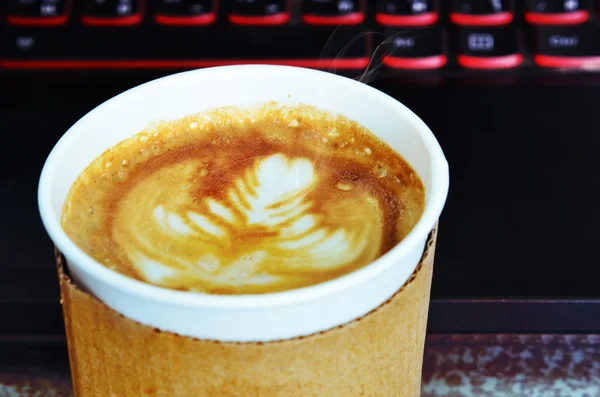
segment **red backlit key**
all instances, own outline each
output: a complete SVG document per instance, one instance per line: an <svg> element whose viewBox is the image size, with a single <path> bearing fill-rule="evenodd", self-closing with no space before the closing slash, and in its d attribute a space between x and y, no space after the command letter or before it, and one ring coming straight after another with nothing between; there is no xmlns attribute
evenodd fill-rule
<svg viewBox="0 0 600 397"><path fill-rule="evenodd" d="M52 26L66 24L68 17L69 0L9 0L8 5L7 23L12 25L33 26Z"/></svg>
<svg viewBox="0 0 600 397"><path fill-rule="evenodd" d="M290 17L288 6L288 0L234 0L231 4L231 9L228 15L228 19L231 23L241 25L280 25L285 24L289 21Z"/></svg>
<svg viewBox="0 0 600 397"><path fill-rule="evenodd" d="M214 7L214 0L158 0L155 21L160 24L167 25L183 26L200 25L206 25L215 22L216 18L216 13Z"/></svg>
<svg viewBox="0 0 600 397"><path fill-rule="evenodd" d="M475 27L461 28L459 32L458 55L457 61L463 67L471 69L505 69L518 67L523 62L523 57L519 49L519 46L516 29L512 26L500 27Z"/></svg>
<svg viewBox="0 0 600 397"><path fill-rule="evenodd" d="M386 26L391 26L412 27L432 25L438 21L438 12L437 1L433 0L378 0L376 4L376 21L380 24Z"/></svg>
<svg viewBox="0 0 600 397"><path fill-rule="evenodd" d="M455 24L465 26L494 26L505 25L511 22L514 17L512 0L454 0L450 16L451 21Z"/></svg>
<svg viewBox="0 0 600 397"><path fill-rule="evenodd" d="M568 26L555 26L541 27L536 29L534 38L535 50L534 62L541 67L547 68L570 69L592 70L596 71L600 70L600 26L589 24L584 25Z"/></svg>
<svg viewBox="0 0 600 397"><path fill-rule="evenodd" d="M396 69L415 70L424 70L437 69L443 67L446 63L447 59L445 54L442 36L442 30L438 27L429 27L425 28L402 28L395 31L387 31L388 35L390 36L385 45L385 54L383 57L383 63L388 67Z"/></svg>
<svg viewBox="0 0 600 397"><path fill-rule="evenodd" d="M303 21L308 24L319 25L355 25L364 22L364 0L304 0Z"/></svg>
<svg viewBox="0 0 600 397"><path fill-rule="evenodd" d="M145 0L85 0L82 21L84 24L94 26L122 26L135 25L141 22L143 13L144 3Z"/></svg>
<svg viewBox="0 0 600 397"><path fill-rule="evenodd" d="M590 18L591 2L588 0L527 0L525 16L525 20L531 24L542 25L568 25L579 24L587 22Z"/></svg>

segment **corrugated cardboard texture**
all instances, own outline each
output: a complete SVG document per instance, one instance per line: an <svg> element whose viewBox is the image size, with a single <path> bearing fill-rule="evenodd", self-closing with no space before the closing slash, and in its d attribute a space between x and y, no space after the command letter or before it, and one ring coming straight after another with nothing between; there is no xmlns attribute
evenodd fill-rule
<svg viewBox="0 0 600 397"><path fill-rule="evenodd" d="M78 289L63 271L62 256L58 254L61 292L75 395L79 397L117 397L140 396L183 397L417 397L420 393L422 363L436 235L433 231L421 262L405 286L384 304L360 319L327 331L305 337L265 343L225 343L184 337L150 328L128 319L112 310L90 295Z"/></svg>

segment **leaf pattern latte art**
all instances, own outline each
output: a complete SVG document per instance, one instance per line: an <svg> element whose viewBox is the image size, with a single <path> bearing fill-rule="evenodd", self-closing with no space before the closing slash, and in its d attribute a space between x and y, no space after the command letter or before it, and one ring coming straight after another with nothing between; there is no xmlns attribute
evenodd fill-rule
<svg viewBox="0 0 600 397"><path fill-rule="evenodd" d="M142 180L122 199L113 226L113 239L123 250L141 277L153 283L173 288L206 291L236 291L261 292L263 287L269 290L286 289L291 285L313 285L315 277L326 279L350 266L364 265L378 256L382 239L381 226L383 222L379 202L367 192L326 186L313 162L306 158L291 158L281 153L252 159L242 173L232 178L220 195L197 197L199 160L190 159L161 169ZM325 191L323 202L315 202L313 195L314 190Z"/></svg>

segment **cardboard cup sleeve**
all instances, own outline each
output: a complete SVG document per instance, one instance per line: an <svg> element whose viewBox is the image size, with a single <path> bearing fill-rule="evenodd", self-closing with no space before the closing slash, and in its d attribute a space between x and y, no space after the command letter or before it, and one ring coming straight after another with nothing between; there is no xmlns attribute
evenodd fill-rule
<svg viewBox="0 0 600 397"><path fill-rule="evenodd" d="M405 285L386 302L363 317L329 330L299 338L261 343L237 343L195 339L161 331L138 323L122 316L76 286L67 275L62 255L57 252L57 258L64 318L75 397L118 397L141 396L179 397L416 397L420 395L422 364L436 237L435 229L430 235L421 261Z"/></svg>

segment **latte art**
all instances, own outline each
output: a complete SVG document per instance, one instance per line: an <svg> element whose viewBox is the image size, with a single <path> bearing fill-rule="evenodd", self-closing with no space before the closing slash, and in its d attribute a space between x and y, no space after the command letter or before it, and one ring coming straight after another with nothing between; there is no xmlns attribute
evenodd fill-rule
<svg viewBox="0 0 600 397"><path fill-rule="evenodd" d="M381 214L377 200L363 192L359 193L370 213L368 218L361 220L352 217L328 220L324 214L316 211L318 205L310 200L310 191L321 183L312 162L305 158L290 158L280 153L257 159L249 163L242 176L230 182L221 198L201 197L194 205L193 192L197 188L195 174L201 164L193 159L159 171L139 184L123 198L113 226L113 240L122 247L138 272L146 279L154 283L192 290L196 284L222 289L253 285L257 286L298 283L307 275L351 265L359 258L370 262L377 257L381 240ZM337 187L331 186L338 207L345 207L344 200L350 200L348 211L356 204L355 195L333 191ZM161 188L161 180L170 179L169 184ZM170 188L174 185L180 186L179 191Z"/></svg>
<svg viewBox="0 0 600 397"><path fill-rule="evenodd" d="M105 265L132 277L169 288L224 294L273 292L310 285L338 277L368 264L387 251L409 231L422 212L423 190L420 181L400 157L355 124L309 108L267 108L249 113L225 110L160 125L118 145L104 154L84 171L71 190L63 212L63 227L79 246ZM307 114L312 117L311 122L301 122Z"/></svg>

